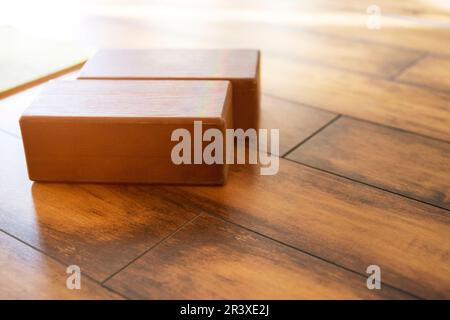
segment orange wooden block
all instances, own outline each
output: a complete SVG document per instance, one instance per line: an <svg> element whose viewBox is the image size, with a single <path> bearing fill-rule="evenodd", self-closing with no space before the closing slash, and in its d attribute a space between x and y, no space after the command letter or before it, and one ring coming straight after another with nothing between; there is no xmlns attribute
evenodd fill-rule
<svg viewBox="0 0 450 320"><path fill-rule="evenodd" d="M226 178L227 168L225 164L174 164L171 157L171 151L180 141L171 141L172 133L175 129L186 128L193 138L194 120L202 120L203 130L216 127L223 133L228 126L232 126L231 87L229 81L144 81L122 80L114 81L94 80L52 81L24 113L20 119L20 123L30 179L37 181L95 182L122 183L173 183L196 184L223 184Z"/></svg>
<svg viewBox="0 0 450 320"><path fill-rule="evenodd" d="M79 79L168 79L197 80L230 80L233 87L233 94L234 124L235 128L257 128L258 124L260 104L260 54L258 50L134 50L104 49L96 53L82 68Z"/></svg>

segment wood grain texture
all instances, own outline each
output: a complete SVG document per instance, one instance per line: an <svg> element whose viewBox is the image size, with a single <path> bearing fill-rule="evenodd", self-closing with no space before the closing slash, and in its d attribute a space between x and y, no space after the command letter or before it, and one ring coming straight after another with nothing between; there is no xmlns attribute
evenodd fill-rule
<svg viewBox="0 0 450 320"><path fill-rule="evenodd" d="M263 95L262 100L261 111L260 128L265 129L279 129L280 137L280 147L278 155L283 155L305 139L324 126L330 121L334 119L337 115L323 110L312 108L293 103L265 95ZM264 146L261 150L266 150L268 146Z"/></svg>
<svg viewBox="0 0 450 320"><path fill-rule="evenodd" d="M371 78L342 71L300 63L294 63L280 59L266 57L263 67L263 87L265 92L301 103L318 107L329 111L343 114L374 122L407 130L432 137L450 141L450 110L448 106L449 95L429 91L424 89L380 79Z"/></svg>
<svg viewBox="0 0 450 320"><path fill-rule="evenodd" d="M256 81L258 74L259 54L257 50L244 49L234 50L181 50L164 50L160 49L150 50L126 49L104 49L98 51L83 67L80 72L80 79L92 78L105 79L212 79L220 80L235 79L246 79Z"/></svg>
<svg viewBox="0 0 450 320"><path fill-rule="evenodd" d="M389 190L445 208L450 210L450 143L442 142L408 133L364 122L342 117L288 155L288 158L297 161Z"/></svg>
<svg viewBox="0 0 450 320"><path fill-rule="evenodd" d="M275 176L261 176L257 167L251 166L234 166L230 172L227 185L221 189L206 187L185 187L171 191L176 193L171 197L184 197L186 201L193 202L204 211L214 214L332 262L364 275L367 266L374 264L381 266L383 282L425 298L444 298L450 296L450 244L448 240L450 229L450 216L447 211L341 178L299 165L293 162L281 159L280 170Z"/></svg>
<svg viewBox="0 0 450 320"><path fill-rule="evenodd" d="M284 246L213 217L201 216L156 248L142 257L104 284L132 298L139 299L304 299L324 298L333 299L339 298L354 299L388 298L405 299L409 296L385 286L381 291L366 289L366 278L333 266L318 259Z"/></svg>
<svg viewBox="0 0 450 320"><path fill-rule="evenodd" d="M118 80L114 81L98 80L73 80L61 81L57 80L47 83L42 91L25 111L23 116L90 118L110 119L126 118L136 121L135 118L145 118L146 122L158 122L161 118L180 119L177 123L186 123L186 119L197 118L219 118L223 115L224 105L229 91L230 83L226 81L194 81L146 80L142 81L134 80Z"/></svg>
<svg viewBox="0 0 450 320"><path fill-rule="evenodd" d="M0 227L65 264L77 263L87 275L104 280L187 222L206 211L287 244L269 240L229 224L206 218L187 225L172 237L162 242L114 278L116 287L134 297L177 296L231 297L265 295L265 288L287 296L286 289L300 289L289 296L302 297L362 297L369 292L360 291L368 264L378 264L382 271L383 298L390 284L424 298L450 298L449 241L449 216L447 211L284 160L278 175L262 177L256 167L234 167L226 188L202 187L173 188L129 186L31 184L27 178L19 140L0 131ZM282 148L303 140L303 126L322 118L303 111L298 103L313 104L330 113L340 113L446 140L449 136L448 94L433 92L447 88L445 65L440 70L427 57L416 66L431 62L419 71L430 87L400 84L380 79L392 78L424 52L439 59L449 53L448 6L445 1L378 1L383 17L381 30L369 30L366 25L368 0L275 1L271 2L227 0L189 3L179 0L163 4L133 0L124 4L98 2L74 5L74 12L80 12L80 23L61 24L67 7L39 2L37 14L27 16L27 26L36 31L48 25L48 34L94 47L137 48L232 48L253 46L262 48L263 87L269 94L292 100L292 104L268 103L266 122L281 129ZM13 269L1 266L0 274L13 278L21 292L17 297L34 296L29 292L35 287L42 289L38 297L66 297L63 292L46 282L61 270L33 251L12 259L12 254L24 251L0 237L0 254L16 262ZM17 121L29 98L26 92L0 100L0 130L19 135ZM392 141L408 142L405 150L431 150L432 156L442 160L442 154L424 140L399 139L395 133ZM426 175L430 167L416 168L409 159L404 162L411 170L398 188L417 188L411 177ZM446 200L448 184L439 180L444 189L439 189L434 171L430 189L422 192ZM405 155L387 142L387 149L403 161ZM192 254L202 254L203 260L191 260ZM10 284L0 281L0 292ZM351 276L338 264L354 271ZM357 141L360 131L356 131L351 141ZM309 255L315 255L327 260L317 260ZM94 288L90 297L99 296ZM342 156L333 153L329 160ZM288 246L300 248L306 255ZM433 167L443 167L432 160ZM378 169L380 162L368 169Z"/></svg>
<svg viewBox="0 0 450 320"><path fill-rule="evenodd" d="M257 128L260 111L260 50L244 49L225 50L221 49L206 49L191 50L187 49L167 50L107 49L101 49L83 66L78 79L131 80L226 80L231 82L232 86L233 122L234 128L241 128L245 130L249 128Z"/></svg>
<svg viewBox="0 0 450 320"><path fill-rule="evenodd" d="M419 18L427 18L429 21L434 19L441 21L450 20L450 8L445 1L434 1L412 0L398 0L394 1L390 0L377 0L376 3L380 8L383 16L395 16L399 18L406 18L410 19ZM347 0L343 1L329 0L319 0L315 2L316 10L320 8L334 11L336 14L343 11L349 13L357 13L362 14L366 13L367 7L374 4L374 2L370 0ZM418 19L416 20L424 22Z"/></svg>
<svg viewBox="0 0 450 320"><path fill-rule="evenodd" d="M31 183L27 178L22 146L19 139L0 133L0 228L67 264L78 264L83 272L98 280L103 280L186 222L197 216L197 209L185 207L184 203L177 203L166 197L165 192L156 187L143 189L138 186L122 186Z"/></svg>
<svg viewBox="0 0 450 320"><path fill-rule="evenodd" d="M99 285L88 278L83 276L83 270L81 274L81 289L69 290L66 285L67 276L71 275L66 273L67 267L57 262L0 231L0 299L14 300L19 299L120 299L120 296Z"/></svg>
<svg viewBox="0 0 450 320"><path fill-rule="evenodd" d="M450 54L450 48L448 44L450 37L448 30L448 25L440 25L439 21L427 20L429 21L422 21L410 18L410 16L396 17L391 17L387 15L383 15L382 20L381 29L377 30L370 29L366 27L367 15L364 8L364 11L352 16L347 15L347 19L352 19L353 23L345 24L325 24L313 27L308 26L309 30L339 37L344 37L350 39L366 41L387 45L442 54Z"/></svg>
<svg viewBox="0 0 450 320"><path fill-rule="evenodd" d="M262 49L262 64L267 54L288 59L306 61L355 72L388 78L395 75L421 56L424 52L417 50L406 49L375 43L356 41L350 38L331 36L324 33L316 33L299 27L250 21L210 21L207 28L177 28L173 26L162 28L161 32L176 37L184 37L185 41L189 41L191 46L202 48L214 47L221 48L253 47Z"/></svg>
<svg viewBox="0 0 450 320"><path fill-rule="evenodd" d="M435 90L439 90L447 92L450 92L450 57L434 56L430 55L420 61L416 64L409 68L398 77L397 80L408 83L423 86Z"/></svg>
<svg viewBox="0 0 450 320"><path fill-rule="evenodd" d="M171 138L176 130L184 130L194 136L194 120L202 121L201 126L205 132L211 128L219 130L224 137L226 128L232 128L232 103L231 86L228 81L217 81L119 80L115 81L101 80L76 80L50 82L20 118L21 131L27 162L27 166L30 179L34 181L69 182L134 183L223 184L226 180L227 164L208 165L204 163L200 165L175 164L170 154L178 143Z"/></svg>

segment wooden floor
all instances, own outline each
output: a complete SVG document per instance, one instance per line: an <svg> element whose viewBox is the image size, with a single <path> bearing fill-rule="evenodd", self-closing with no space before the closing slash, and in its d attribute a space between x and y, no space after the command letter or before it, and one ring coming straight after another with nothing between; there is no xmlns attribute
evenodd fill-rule
<svg viewBox="0 0 450 320"><path fill-rule="evenodd" d="M32 183L28 180L18 123L20 114L41 88L33 88L0 101L0 298L79 298L110 299L145 298L153 299L214 298L352 298L385 299L450 298L450 4L436 0L390 0L248 1L195 1L189 4L182 0L133 2L83 2L76 11L58 7L60 28L54 28L50 7L38 7L47 18L36 21L33 29L93 47L164 48L226 48L249 47L262 49L262 127L281 129L280 172L274 176L261 176L255 166L240 165L232 167L228 184L223 187L200 187ZM66 290L66 268L70 265L81 266L82 290ZM382 29L372 30L366 27L367 6L376 2L382 11ZM367 290L368 265L381 266L382 290Z"/></svg>

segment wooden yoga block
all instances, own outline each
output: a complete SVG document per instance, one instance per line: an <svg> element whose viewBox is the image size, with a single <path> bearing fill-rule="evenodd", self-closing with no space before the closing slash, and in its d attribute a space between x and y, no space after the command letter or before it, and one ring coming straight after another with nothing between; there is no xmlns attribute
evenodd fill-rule
<svg viewBox="0 0 450 320"><path fill-rule="evenodd" d="M231 80L233 91L234 127L246 129L258 127L260 104L260 54L258 50L139 50L105 49L99 51L85 64L80 73L79 79L158 79L207 80Z"/></svg>
<svg viewBox="0 0 450 320"><path fill-rule="evenodd" d="M210 128L217 128L224 134L225 129L232 126L231 86L228 81L173 81L169 80L147 81L121 80L115 81L95 80L51 81L43 91L23 114L20 123L30 180L39 181L89 182L112 183L166 183L189 184L224 184L228 170L226 164L173 164L171 157L172 148L180 142L171 140L172 131L182 127L188 130L194 141L194 120L202 120L203 132ZM211 143L199 141L202 148Z"/></svg>

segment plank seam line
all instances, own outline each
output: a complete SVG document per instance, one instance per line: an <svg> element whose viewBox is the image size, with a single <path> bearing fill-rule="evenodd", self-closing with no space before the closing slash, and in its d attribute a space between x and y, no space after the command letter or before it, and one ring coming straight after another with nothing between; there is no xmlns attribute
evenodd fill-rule
<svg viewBox="0 0 450 320"><path fill-rule="evenodd" d="M448 144L450 144L450 141L445 140L441 138L432 137L427 135L392 126L386 124L380 123L346 114L338 114L332 111L313 105L300 102L279 96L275 94L264 92L262 95L287 102L304 107L311 109L318 110L339 116L341 116L361 121L380 126L405 133L412 134L420 137L429 139ZM21 136L15 134L1 128L0 127L0 132L21 140L22 140ZM292 150L287 151L291 152Z"/></svg>
<svg viewBox="0 0 450 320"><path fill-rule="evenodd" d="M326 38L337 39L349 42L367 44L371 46L388 48L406 52L415 53L419 53L425 51L422 49L407 47L402 46L377 40L373 40L359 36L338 34L334 33L330 33L326 31L320 31L315 28L306 26L296 25L284 25L275 23L267 22L259 22L261 24L269 25L272 29L276 28L282 31L288 30L301 33L308 35L313 35L319 38ZM259 23L254 21L254 24Z"/></svg>
<svg viewBox="0 0 450 320"><path fill-rule="evenodd" d="M321 31L310 27L292 26L287 26L290 28L303 31L308 32L312 34L319 35L332 38L342 39L351 42L366 44L388 48L395 49L400 51L420 53L425 51L424 49L420 49L402 46L377 40L373 40L366 38L363 36L353 35L349 35L351 36L340 34L330 33L326 31Z"/></svg>
<svg viewBox="0 0 450 320"><path fill-rule="evenodd" d="M109 276L101 282L104 285L109 288L105 283L124 270L139 259L152 250L161 244L165 241L172 237L186 226L193 223L195 220L201 216L201 212L193 218L185 222L180 226L172 232L167 235L145 250L140 254L131 260L123 266Z"/></svg>
<svg viewBox="0 0 450 320"><path fill-rule="evenodd" d="M67 263L51 255L35 246L30 244L16 236L8 232L1 228L0 227L0 232L1 232L10 237L16 240L30 248L38 252L52 260L53 260L64 267ZM87 274L82 272L82 276L87 278L101 287L127 300L129 300L130 299L126 296L115 290L103 285L103 284L91 276Z"/></svg>
<svg viewBox="0 0 450 320"><path fill-rule="evenodd" d="M132 260L123 267L111 275L101 283L87 274L82 274L92 281L104 288L126 299L130 298L103 284L108 280L126 268L131 264L166 240L170 238L187 225L192 223L203 214L198 214L197 216L186 222L169 235L162 239L138 256ZM243 226L227 220L214 214L209 213L209 211L205 211L206 213L232 224L252 232L261 236L311 256L361 276L366 276L351 269L349 269L333 262L320 257L298 248L275 239ZM64 266L67 263L30 244L2 229L0 231L44 255ZM388 284L391 287L419 299L425 299L412 293L403 290ZM287 159L286 160L299 164L304 165L298 162ZM323 170L312 167L311 168L322 171ZM342 177L351 180L353 180L346 177ZM361 183L358 180L354 182ZM326 172L332 174L334 173ZM311 167L306 165L304 166Z"/></svg>
<svg viewBox="0 0 450 320"><path fill-rule="evenodd" d="M419 83L410 82L404 81L399 81L389 76L388 77L366 72L354 70L348 68L336 66L329 64L321 62L319 60L303 58L299 57L295 57L284 54L273 53L273 51L270 51L264 55L276 57L280 59L287 60L290 62L295 62L304 64L309 63L325 68L330 69L336 70L352 74L359 75L368 79L373 79L378 80L385 81L389 83L399 84L407 87L414 88L418 88L425 91L438 95L444 95L448 98L450 94L449 92L441 89L437 89L430 86ZM423 59L428 55L432 56L430 52L420 51L420 56L412 61L413 63L420 61L423 55ZM433 56L438 56L437 54L433 54ZM447 56L446 59L450 58L450 56Z"/></svg>
<svg viewBox="0 0 450 320"><path fill-rule="evenodd" d="M209 215L240 228L274 242L297 251L326 263L334 266L340 269L342 269L366 279L367 275L341 265L337 263L322 257L309 252L297 247L276 239L272 237L259 232L234 222L215 214L216 213L205 212ZM415 294L390 284L383 281L383 285L385 285L393 289L420 300L424 300L426 299Z"/></svg>
<svg viewBox="0 0 450 320"><path fill-rule="evenodd" d="M329 121L324 125L315 131L307 137L301 141L282 155L281 158L283 158L305 143L315 136L321 132L329 126L338 120L341 116L341 115L337 114L334 118Z"/></svg>
<svg viewBox="0 0 450 320"><path fill-rule="evenodd" d="M450 141L445 140L441 138L432 137L424 134L418 133L405 129L399 128L385 124L376 122L369 120L346 114L340 114L341 116L364 122L394 130L409 134L436 141L448 144L450 144ZM309 108L327 112L331 113L335 113L335 112L313 105L300 102L286 98L270 93L265 92L264 95L294 104Z"/></svg>
<svg viewBox="0 0 450 320"><path fill-rule="evenodd" d="M351 69L351 68L339 66L324 62L313 58L297 57L292 55L280 53L270 50L265 50L265 56L273 57L279 59L288 60L288 62L306 64L306 63L318 66L324 68L331 69L339 71L346 73L350 73L362 76L370 79L374 79L391 82L397 82L392 79L393 75L385 75L377 74L374 72L369 72ZM412 59L411 63L414 63L416 60L421 58L426 52L420 52L418 57ZM407 84L403 83L403 85L414 86L422 86L419 84Z"/></svg>
<svg viewBox="0 0 450 320"><path fill-rule="evenodd" d="M428 51L421 49L416 49L388 44L377 41L373 41L358 37L337 35L327 33L304 27L281 26L273 23L268 23L271 27L291 29L306 34L310 33L316 36L341 39L345 41L366 44L398 50L413 53L419 54L419 57ZM263 49L265 55L269 54L270 55L284 58L289 60L311 62L317 65L344 71L378 79L389 81L390 77L387 77L373 73L353 70L324 63L317 60L297 57L294 57L288 54L277 53L272 50L267 50ZM172 34L180 35L180 32L172 32ZM429 90L426 86L421 88ZM420 85L415 84L414 86L420 87Z"/></svg>
<svg viewBox="0 0 450 320"><path fill-rule="evenodd" d="M422 88L426 88L430 90L431 91L435 92L438 94L442 94L446 96L450 95L450 89L433 88L433 87L426 84L421 84L413 82L412 82L409 80L396 79L395 81L398 83L399 83L412 86L421 86Z"/></svg>
<svg viewBox="0 0 450 320"><path fill-rule="evenodd" d="M252 25L268 25L271 29L275 28L281 30L279 31L291 30L294 32L299 32L307 35L311 35L315 36L319 38L335 38L345 41L349 42L366 44L384 48L395 49L399 51L414 53L420 53L426 50L422 49L407 47L402 46L377 40L372 40L359 36L353 36L355 35L348 36L340 34L336 34L330 33L326 31L319 31L311 27L287 25L281 25L275 22L253 22ZM200 38L196 35L185 31L182 32L178 31L173 31L169 34L178 36L181 35L186 36L197 39Z"/></svg>
<svg viewBox="0 0 450 320"><path fill-rule="evenodd" d="M419 62L425 59L429 56L429 52L425 52L420 55L420 56L404 66L404 67L400 69L397 73L387 79L393 81L394 81L402 84L415 86L413 85L415 84L410 84L406 82L402 82L397 80L397 78L401 76L403 74L409 69L413 67L419 63L417 62Z"/></svg>
<svg viewBox="0 0 450 320"><path fill-rule="evenodd" d="M355 179L350 177L321 168L310 165L303 162L292 159L286 158L282 158L291 162L302 165L309 168L323 172L329 174L342 178L349 180L356 183L362 184L366 186L370 187L392 194L417 202L434 207L438 209L444 210L446 212L450 212L450 209L445 208L435 204L411 197L407 195L403 194L387 189L361 181Z"/></svg>

